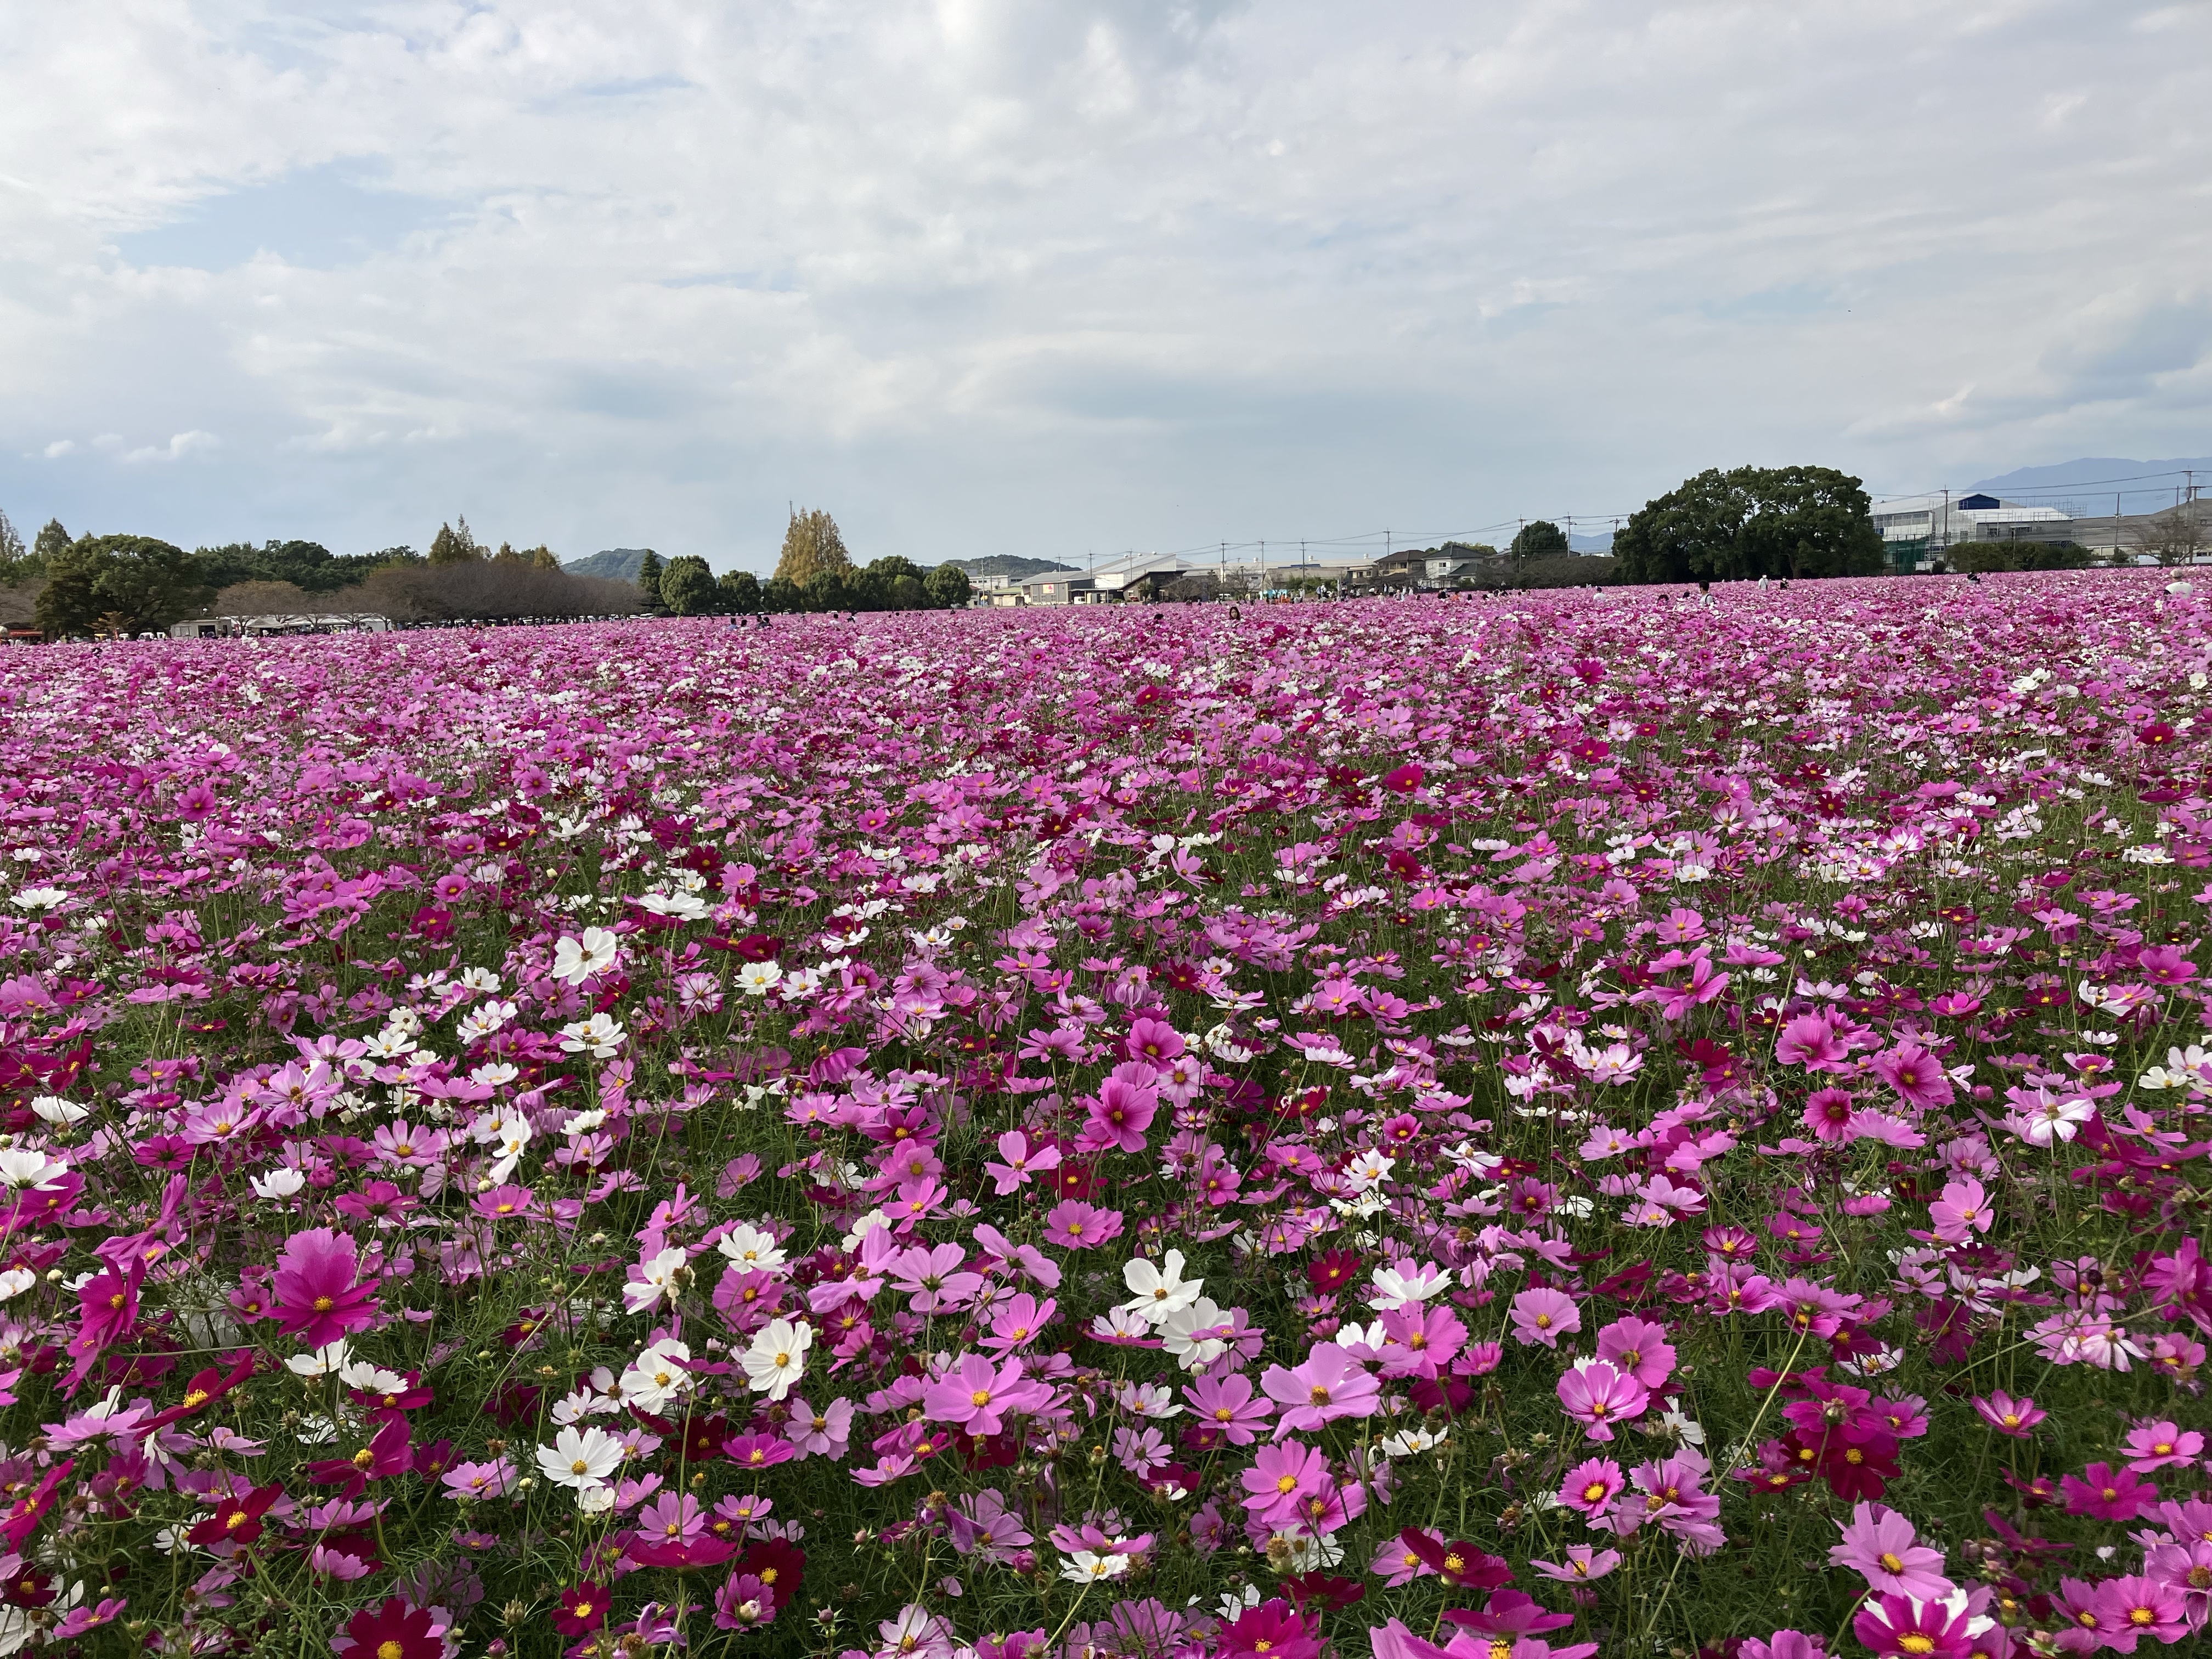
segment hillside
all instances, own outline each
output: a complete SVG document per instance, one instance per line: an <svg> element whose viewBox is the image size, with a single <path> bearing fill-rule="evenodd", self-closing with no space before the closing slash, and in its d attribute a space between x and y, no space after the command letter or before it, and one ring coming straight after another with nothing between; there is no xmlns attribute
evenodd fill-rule
<svg viewBox="0 0 2212 1659"><path fill-rule="evenodd" d="M2212 457L2141 460L2124 458L2094 457L2045 465L2024 467L1976 482L1971 488L2030 504L2052 506L2078 514L2094 515L2113 513L2117 496L2120 511L2134 514L2174 505L2186 484L2185 474L2193 470L2201 495L2212 480Z"/></svg>
<svg viewBox="0 0 2212 1659"><path fill-rule="evenodd" d="M563 562L562 568L571 574L632 582L636 579L647 549L621 548L603 550L585 557Z"/></svg>
<svg viewBox="0 0 2212 1659"><path fill-rule="evenodd" d="M994 555L973 559L945 561L966 572L971 578L998 576L1022 580L1052 572L1073 570L1075 567L1048 560L1007 555Z"/></svg>

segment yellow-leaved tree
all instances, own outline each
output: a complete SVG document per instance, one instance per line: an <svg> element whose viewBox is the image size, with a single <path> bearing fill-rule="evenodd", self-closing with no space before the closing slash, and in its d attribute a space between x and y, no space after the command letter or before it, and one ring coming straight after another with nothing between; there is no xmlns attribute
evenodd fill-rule
<svg viewBox="0 0 2212 1659"><path fill-rule="evenodd" d="M773 579L786 580L809 592L830 581L849 578L854 567L834 520L828 512L812 508L805 514L793 514Z"/></svg>

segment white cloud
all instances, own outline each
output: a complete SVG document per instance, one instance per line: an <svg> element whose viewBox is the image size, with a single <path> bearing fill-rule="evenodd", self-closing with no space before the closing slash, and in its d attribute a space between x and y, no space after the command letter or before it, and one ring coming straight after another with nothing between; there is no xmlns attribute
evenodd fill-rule
<svg viewBox="0 0 2212 1659"><path fill-rule="evenodd" d="M219 441L213 434L196 429L173 434L167 444L143 447L128 451L121 458L126 464L140 464L150 462L175 462L191 455L205 453L219 447Z"/></svg>
<svg viewBox="0 0 2212 1659"><path fill-rule="evenodd" d="M71 440L59 440L49 443L44 447L42 453L44 458L50 459L59 459L75 453L79 447Z"/></svg>
<svg viewBox="0 0 2212 1659"><path fill-rule="evenodd" d="M1820 459L1914 488L1959 465L2185 450L2212 410L2212 386L2190 355L2212 231L2204 207L2212 22L2202 8L1996 0L1950 12L1902 0L1762 9L1725 0L1345 8L1325 0L945 0L930 9L779 0L714 9L666 0L339 4L299 25L239 0L92 1L15 18L0 75L0 148L17 159L0 194L0 452L39 453L53 430L177 432L123 458L201 462L106 480L40 469L47 507L191 540L308 534L343 550L424 538L459 510L490 533L578 552L626 544L759 562L772 554L787 496L831 505L863 553L1054 552L1396 526L1419 535L1540 514L1623 512L1705 464Z"/></svg>

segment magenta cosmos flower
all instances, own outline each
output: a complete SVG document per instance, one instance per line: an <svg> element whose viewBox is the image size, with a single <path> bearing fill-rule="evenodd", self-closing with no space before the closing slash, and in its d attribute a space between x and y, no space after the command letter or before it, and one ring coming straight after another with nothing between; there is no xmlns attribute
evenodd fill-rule
<svg viewBox="0 0 2212 1659"><path fill-rule="evenodd" d="M1990 1426L2013 1437L2029 1438L2035 1426L2047 1417L2047 1412L2035 1405L2032 1398L2024 1396L2016 1399L2001 1391L1994 1391L1987 1397L1976 1397L1972 1402L1977 1412Z"/></svg>
<svg viewBox="0 0 2212 1659"><path fill-rule="evenodd" d="M1906 1042L1872 1060L1872 1069L1908 1103L1924 1111L1951 1103L1955 1097L1953 1085L1936 1057L1917 1044Z"/></svg>
<svg viewBox="0 0 2212 1659"><path fill-rule="evenodd" d="M274 1279L275 1312L281 1330L319 1348L371 1324L375 1317L378 1279L355 1284L357 1252L352 1239L326 1228L298 1232L286 1242Z"/></svg>
<svg viewBox="0 0 2212 1659"><path fill-rule="evenodd" d="M1023 1360L1012 1358L997 1365L979 1355L963 1355L950 1372L925 1389L922 1404L930 1421L957 1425L973 1436L987 1436L1000 1433L1008 1415L1034 1412L1049 1399L1049 1390L1024 1377Z"/></svg>
<svg viewBox="0 0 2212 1659"><path fill-rule="evenodd" d="M1944 1601L1917 1601L1905 1595L1886 1593L1869 1599L1853 1620L1853 1634L1880 1659L1966 1659L1970 1651L1970 1616L1964 1611L1954 1612Z"/></svg>

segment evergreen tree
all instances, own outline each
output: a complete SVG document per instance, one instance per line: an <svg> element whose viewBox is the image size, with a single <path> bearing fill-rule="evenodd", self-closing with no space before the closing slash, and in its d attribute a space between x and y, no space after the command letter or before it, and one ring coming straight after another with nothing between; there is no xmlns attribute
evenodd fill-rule
<svg viewBox="0 0 2212 1659"><path fill-rule="evenodd" d="M636 581L641 602L648 611L659 611L664 608L661 584L665 567L657 551L648 549L644 551Z"/></svg>
<svg viewBox="0 0 2212 1659"><path fill-rule="evenodd" d="M58 519L51 519L39 532L35 539L32 556L42 570L50 568L51 561L70 545L72 539Z"/></svg>
<svg viewBox="0 0 2212 1659"><path fill-rule="evenodd" d="M686 555L670 561L660 574L659 590L662 604L677 616L699 615L712 608L719 592L715 581L703 558Z"/></svg>
<svg viewBox="0 0 2212 1659"><path fill-rule="evenodd" d="M20 535L3 511L0 511L0 584L12 584L28 574L29 556Z"/></svg>
<svg viewBox="0 0 2212 1659"><path fill-rule="evenodd" d="M833 580L842 592L854 568L833 517L824 510L811 509L807 514L793 514L774 577L787 581L811 593Z"/></svg>
<svg viewBox="0 0 2212 1659"><path fill-rule="evenodd" d="M951 609L963 607L969 604L972 596L972 584L967 572L956 564L944 563L929 571L922 584L929 603L934 608Z"/></svg>
<svg viewBox="0 0 2212 1659"><path fill-rule="evenodd" d="M558 572L562 568L561 562L557 556L552 554L549 547L542 544L534 549L530 550L526 556L532 567L538 569Z"/></svg>
<svg viewBox="0 0 2212 1659"><path fill-rule="evenodd" d="M725 573L720 580L722 608L733 614L748 615L757 612L763 606L762 586L754 572L740 569Z"/></svg>

